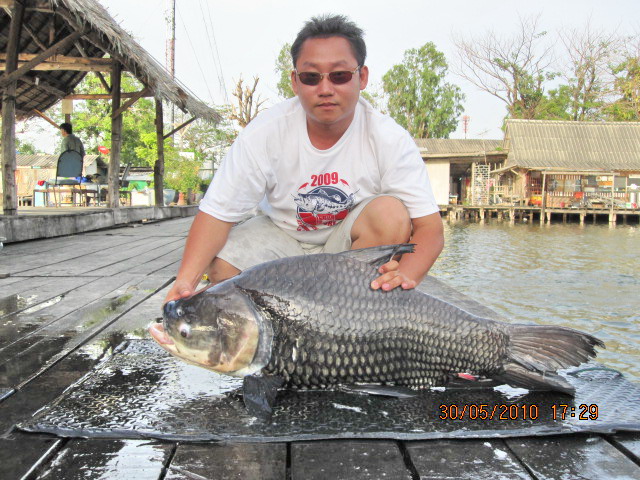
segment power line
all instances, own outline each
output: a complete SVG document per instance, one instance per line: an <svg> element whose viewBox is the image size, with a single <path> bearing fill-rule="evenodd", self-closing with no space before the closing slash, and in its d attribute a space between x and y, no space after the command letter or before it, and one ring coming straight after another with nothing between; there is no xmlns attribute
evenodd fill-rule
<svg viewBox="0 0 640 480"><path fill-rule="evenodd" d="M224 93L225 103L229 104L229 100L225 81L217 45L217 40L216 42L214 27L209 6L209 2L205 2L207 9L209 23L211 26L211 32L210 37L208 29L206 25L206 18L205 21L205 27L207 30L207 36L214 60L214 65L216 65L216 69L218 74L218 79ZM201 0L200 5L202 13L204 19L204 12L202 6L202 0ZM211 45L211 39L213 39L213 45ZM213 55L214 50L215 52L215 57Z"/></svg>
<svg viewBox="0 0 640 480"><path fill-rule="evenodd" d="M209 88L208 82L204 71L200 63L198 56L191 39L189 34L189 30L186 27L186 23L185 23L179 8L177 8L178 14L182 23L190 45L194 54L194 58L196 59L196 62L201 73L211 100L212 104L215 103L213 97L211 90Z"/></svg>

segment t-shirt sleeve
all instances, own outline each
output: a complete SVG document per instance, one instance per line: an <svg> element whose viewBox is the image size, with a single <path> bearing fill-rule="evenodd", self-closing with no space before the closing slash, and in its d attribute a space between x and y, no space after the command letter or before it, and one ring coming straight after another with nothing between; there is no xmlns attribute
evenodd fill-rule
<svg viewBox="0 0 640 480"><path fill-rule="evenodd" d="M237 222L247 217L256 207L265 195L266 183L266 178L263 171L264 165L260 165L257 157L261 157L262 161L266 162L266 155L260 155L255 153L256 148L241 134L230 149L216 173L200 205L200 210L220 220L228 222Z"/></svg>
<svg viewBox="0 0 640 480"><path fill-rule="evenodd" d="M386 146L382 144L380 154L381 193L387 193L396 196L402 200L409 212L411 218L416 218L431 214L439 211L432 189L426 167L417 147L410 135L405 131L401 131L397 137L397 142L386 142Z"/></svg>

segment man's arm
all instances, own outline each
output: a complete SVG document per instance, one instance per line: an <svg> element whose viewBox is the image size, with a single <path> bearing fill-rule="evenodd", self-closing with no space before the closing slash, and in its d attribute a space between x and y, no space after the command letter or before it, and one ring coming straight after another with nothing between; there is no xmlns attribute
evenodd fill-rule
<svg viewBox="0 0 640 480"><path fill-rule="evenodd" d="M169 301L187 297L192 295L204 272L224 246L226 242L233 223L225 222L201 211L198 212L190 229L185 246L182 261L175 282L165 298L165 303Z"/></svg>
<svg viewBox="0 0 640 480"><path fill-rule="evenodd" d="M400 262L393 260L382 265L379 270L382 275L373 281L371 285L373 289L382 289L387 291L400 286L404 289L415 288L426 275L435 262L444 247L444 235L442 221L439 211L429 215L412 219L413 232L410 242L416 244L414 253L403 255Z"/></svg>

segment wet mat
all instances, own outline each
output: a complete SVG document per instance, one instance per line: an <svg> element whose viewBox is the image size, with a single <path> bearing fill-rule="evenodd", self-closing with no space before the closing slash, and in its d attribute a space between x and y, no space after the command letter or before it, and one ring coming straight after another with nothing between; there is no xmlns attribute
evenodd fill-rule
<svg viewBox="0 0 640 480"><path fill-rule="evenodd" d="M57 399L18 427L29 432L43 432L69 437L152 438L167 440L257 442L345 438L429 439L442 438L476 438L530 436L584 432L610 433L621 430L640 431L640 386L628 382L620 373L595 365L570 372L566 376L576 389L576 397L506 388L490 389L432 389L407 400L336 391L281 392L271 422L264 423L248 415L237 390L242 381L189 365L169 355L152 341L140 340L124 343L106 360Z"/></svg>

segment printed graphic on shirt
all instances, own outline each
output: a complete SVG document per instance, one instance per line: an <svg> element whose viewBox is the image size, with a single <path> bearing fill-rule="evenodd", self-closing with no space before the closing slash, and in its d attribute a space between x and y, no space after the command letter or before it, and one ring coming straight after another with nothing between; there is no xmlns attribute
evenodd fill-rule
<svg viewBox="0 0 640 480"><path fill-rule="evenodd" d="M316 175L311 175L311 181L305 183L299 187L298 192L293 198L297 208L296 212L299 231L317 230L319 226L332 226L343 220L355 204L355 193L345 193L352 189L347 181L340 178L337 172Z"/></svg>

